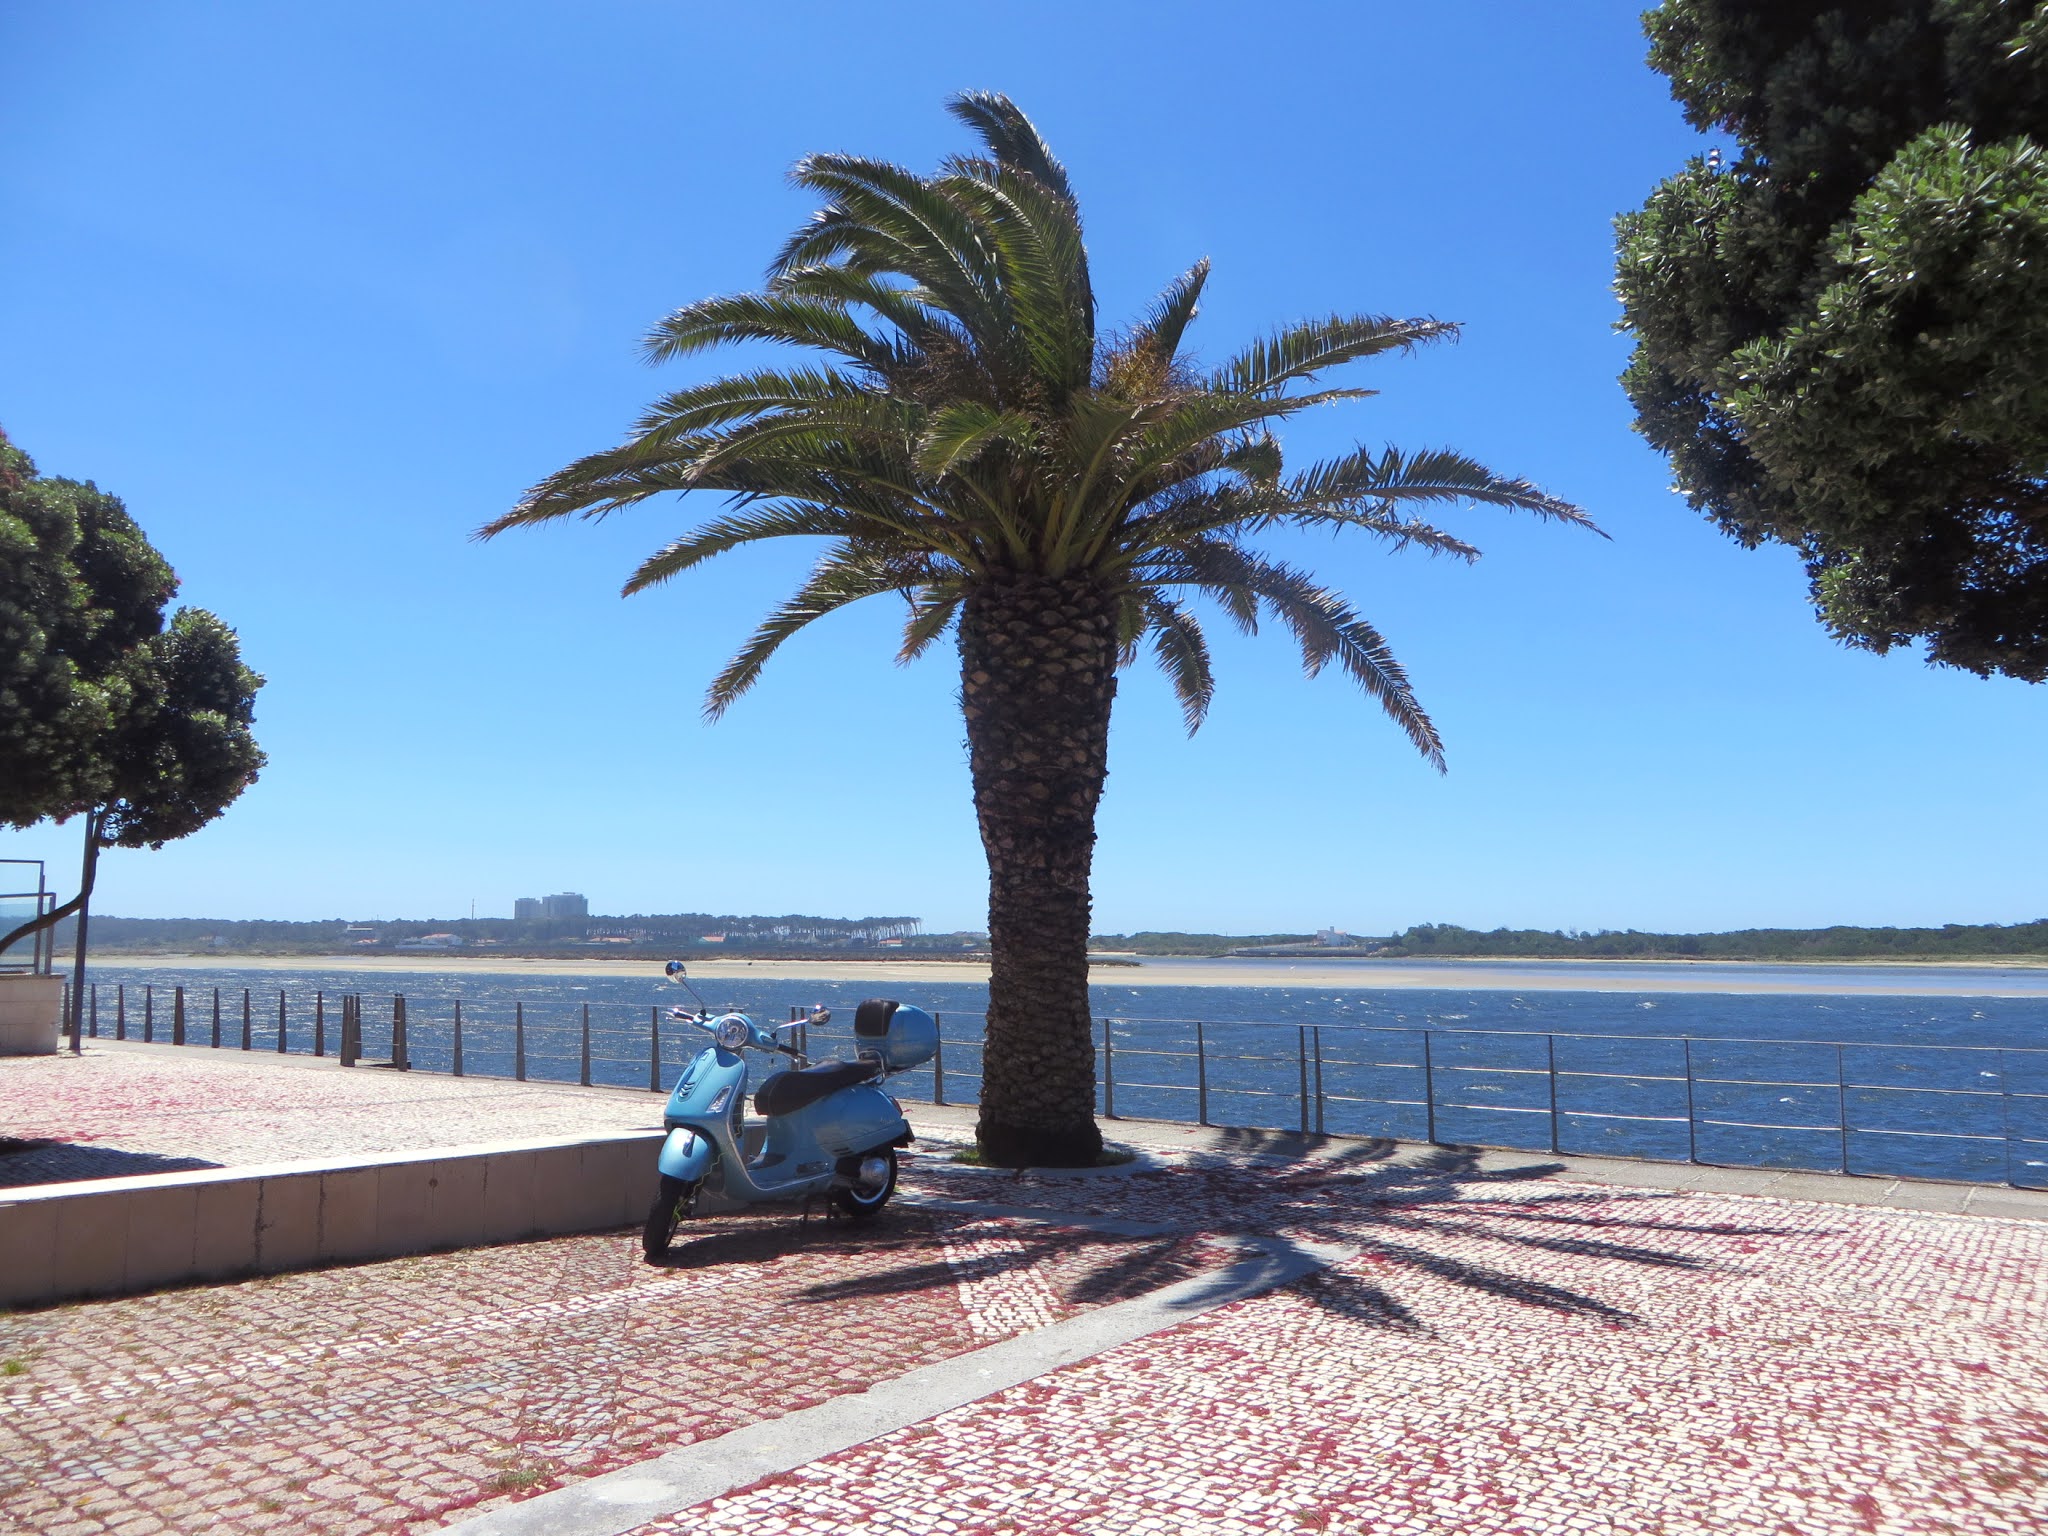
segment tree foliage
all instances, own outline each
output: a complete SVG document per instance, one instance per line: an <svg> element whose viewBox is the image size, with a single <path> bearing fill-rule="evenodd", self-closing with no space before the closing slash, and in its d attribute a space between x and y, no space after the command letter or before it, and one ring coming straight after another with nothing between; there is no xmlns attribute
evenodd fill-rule
<svg viewBox="0 0 2048 1536"><path fill-rule="evenodd" d="M159 632L164 605L176 590L175 576L115 498L88 484L38 476L30 458L0 434L0 768L0 823L20 827L47 818L63 820L99 805L114 794L112 758L105 749L118 725L131 719L149 669L139 651Z"/></svg>
<svg viewBox="0 0 2048 1536"><path fill-rule="evenodd" d="M1694 127L1731 134L1741 149L1730 166L1699 157L1619 221L1618 289L1636 348L1623 382L1638 412L1637 428L1670 459L1687 500L1746 545L1783 542L1803 554L1820 618L1843 641L1880 651L1918 638L1934 662L2035 680L2048 677L2048 379L2040 367L2048 326L2048 7L2001 0L1880 0L1854 5L1798 0L1668 0L1644 17L1652 54Z"/></svg>
<svg viewBox="0 0 2048 1536"><path fill-rule="evenodd" d="M264 759L252 735L254 697L263 680L241 662L235 632L204 609L180 609L165 623L164 608L177 589L176 576L117 500L89 483L38 476L31 460L0 435L0 824L19 827L86 814L93 847L157 847L197 830L218 815L254 780ZM41 926L76 909L76 900L56 910ZM4 948L28 928L0 940Z"/></svg>
<svg viewBox="0 0 2048 1536"><path fill-rule="evenodd" d="M900 660L910 661L950 630L970 589L1012 575L1095 578L1114 590L1127 666L1148 643L1195 729L1214 693L1207 640L1185 596L1205 596L1241 631L1275 620L1295 639L1310 674L1334 664L1386 710L1430 761L1441 763L1441 741L1381 635L1339 595L1246 542L1268 529L1351 529L1390 544L1472 559L1478 551L1417 515L1417 508L1476 503L1586 525L1580 510L1450 450L1356 452L1288 473L1273 426L1305 410L1372 392L1313 387L1328 370L1451 338L1457 327L1438 320L1338 314L1282 328L1213 369L1198 365L1185 343L1210 271L1203 260L1172 281L1128 331L1101 335L1078 209L1066 174L1020 111L1002 96L968 93L950 104L987 153L949 158L933 177L852 155L812 155L792 175L827 205L783 245L764 291L703 300L673 312L645 341L647 359L663 363L722 346L768 341L811 355L807 365L742 373L671 392L646 412L627 441L552 474L482 535L572 515L596 518L666 492L708 491L729 497L733 510L700 523L644 561L624 587L631 595L746 543L787 538L830 541L821 562L712 683L706 710L715 717L752 686L775 651L802 628L849 603L886 593L907 603Z"/></svg>

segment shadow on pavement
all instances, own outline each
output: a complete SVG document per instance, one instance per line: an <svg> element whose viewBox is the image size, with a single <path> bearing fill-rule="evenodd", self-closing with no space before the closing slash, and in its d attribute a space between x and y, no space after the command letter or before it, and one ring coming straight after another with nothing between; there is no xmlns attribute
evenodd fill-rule
<svg viewBox="0 0 2048 1536"><path fill-rule="evenodd" d="M0 1188L23 1188L50 1184L218 1168L222 1164L199 1158L135 1151L53 1140L8 1140L0 1140Z"/></svg>

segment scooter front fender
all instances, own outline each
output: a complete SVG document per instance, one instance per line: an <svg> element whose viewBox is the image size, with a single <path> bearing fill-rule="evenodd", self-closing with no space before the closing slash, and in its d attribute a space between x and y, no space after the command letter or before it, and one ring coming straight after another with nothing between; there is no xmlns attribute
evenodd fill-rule
<svg viewBox="0 0 2048 1536"><path fill-rule="evenodd" d="M678 1127L669 1133L658 1158L658 1169L663 1175L691 1182L699 1181L708 1172L715 1154L715 1149L710 1139L702 1133L687 1127Z"/></svg>

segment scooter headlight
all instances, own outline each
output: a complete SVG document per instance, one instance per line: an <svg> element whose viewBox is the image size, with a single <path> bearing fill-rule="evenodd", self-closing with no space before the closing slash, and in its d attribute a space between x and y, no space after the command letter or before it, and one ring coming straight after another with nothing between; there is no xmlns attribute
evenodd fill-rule
<svg viewBox="0 0 2048 1536"><path fill-rule="evenodd" d="M750 1043L752 1033L745 1020L737 1016L729 1016L718 1024L714 1038L717 1045L722 1049L737 1052Z"/></svg>

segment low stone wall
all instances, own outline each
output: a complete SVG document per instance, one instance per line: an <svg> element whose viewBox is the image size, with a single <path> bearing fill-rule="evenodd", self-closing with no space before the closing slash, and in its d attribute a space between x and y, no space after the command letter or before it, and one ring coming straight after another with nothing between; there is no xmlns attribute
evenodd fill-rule
<svg viewBox="0 0 2048 1536"><path fill-rule="evenodd" d="M0 1191L0 1303L20 1306L150 1290L180 1283L313 1267L328 1262L382 1258L640 1224L655 1195L660 1130L598 1136L564 1137L300 1163L140 1176Z"/></svg>
<svg viewBox="0 0 2048 1536"><path fill-rule="evenodd" d="M53 1054L58 1050L63 988L62 978L36 975L0 975L0 1056Z"/></svg>

